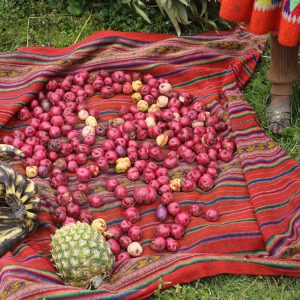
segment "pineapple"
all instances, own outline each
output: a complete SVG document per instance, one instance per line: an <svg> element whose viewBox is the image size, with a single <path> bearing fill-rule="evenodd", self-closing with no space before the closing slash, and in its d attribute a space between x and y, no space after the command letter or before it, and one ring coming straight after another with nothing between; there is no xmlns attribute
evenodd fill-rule
<svg viewBox="0 0 300 300"><path fill-rule="evenodd" d="M96 288L102 283L103 279L111 274L114 263L114 256L110 249L109 245L101 234L86 223L77 222L76 224L69 224L62 227L56 231L52 238L51 245L51 253L57 269L65 284L86 289Z"/></svg>

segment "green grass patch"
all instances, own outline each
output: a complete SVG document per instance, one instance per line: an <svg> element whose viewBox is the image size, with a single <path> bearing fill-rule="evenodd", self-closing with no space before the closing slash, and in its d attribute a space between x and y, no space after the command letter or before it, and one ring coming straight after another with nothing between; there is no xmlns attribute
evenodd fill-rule
<svg viewBox="0 0 300 300"><path fill-rule="evenodd" d="M174 287L164 290L164 281L159 282L160 287L150 299L153 300L171 300L225 300L293 300L300 299L300 283L299 279L284 277L249 276L233 275L219 275L214 277L201 279L195 281L190 284L180 285L175 285Z"/></svg>

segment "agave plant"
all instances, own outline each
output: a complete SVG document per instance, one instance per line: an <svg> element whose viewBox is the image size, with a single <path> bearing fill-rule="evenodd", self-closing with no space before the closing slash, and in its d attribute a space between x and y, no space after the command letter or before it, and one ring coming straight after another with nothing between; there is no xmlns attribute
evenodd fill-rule
<svg viewBox="0 0 300 300"><path fill-rule="evenodd" d="M135 9L137 13L141 15L147 23L151 23L146 11L147 6L151 6L156 5L159 9L163 15L168 17L172 23L178 35L181 35L181 30L180 25L187 25L192 22L196 22L203 28L208 24L216 30L218 28L217 24L219 23L226 26L230 26L225 20L219 19L218 15L218 11L219 7L218 4L219 0L120 0L121 3L129 5Z"/></svg>

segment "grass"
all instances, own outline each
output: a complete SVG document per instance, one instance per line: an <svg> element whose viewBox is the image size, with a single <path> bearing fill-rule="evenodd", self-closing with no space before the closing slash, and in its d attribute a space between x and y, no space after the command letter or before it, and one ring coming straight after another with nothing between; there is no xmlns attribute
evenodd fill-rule
<svg viewBox="0 0 300 300"><path fill-rule="evenodd" d="M149 14L153 24L148 24L132 10L113 1L84 1L86 9L80 17L73 17L67 10L67 1L50 1L0 0L0 52L13 51L22 46L34 46L38 45L64 47L84 38L97 31L104 30L114 30L161 33L175 33L169 21L149 8ZM157 290L151 299L186 299L190 300L197 299L255 300L280 300L300 299L300 280L281 276L277 277L259 276L221 275L210 278L199 279L189 284L180 285L164 290L162 281L161 288ZM245 97L253 106L261 123L265 127L265 106L264 101L270 89L270 83L266 80L266 76L269 64L269 50L267 46L253 77L243 90ZM300 162L300 107L294 103L294 115L292 126L287 129L283 137L279 138L273 137L282 147ZM193 34L200 30L193 25L183 28L183 34ZM299 80L295 85L295 94L300 95L300 85Z"/></svg>
<svg viewBox="0 0 300 300"><path fill-rule="evenodd" d="M221 275L210 278L198 279L190 284L181 285L177 285L170 289L158 289L150 299L169 300L167 299L178 300L238 300L296 300L300 299L300 286L299 279L283 277L251 276L231 275ZM163 282L160 283L163 287Z"/></svg>

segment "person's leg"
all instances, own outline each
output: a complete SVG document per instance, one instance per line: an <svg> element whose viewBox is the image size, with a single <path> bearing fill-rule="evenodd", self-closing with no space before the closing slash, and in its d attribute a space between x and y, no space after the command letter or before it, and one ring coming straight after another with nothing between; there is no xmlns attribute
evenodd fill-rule
<svg viewBox="0 0 300 300"><path fill-rule="evenodd" d="M299 46L291 47L283 46L278 43L275 35L271 35L271 43L270 47L271 55L271 59L270 68L268 74L268 78L272 84L270 94L271 94L268 100L267 115L267 124L269 129L276 134L281 135L284 128L288 127L290 125L291 107L291 103L293 92L292 83L299 78L298 63L298 50Z"/></svg>

